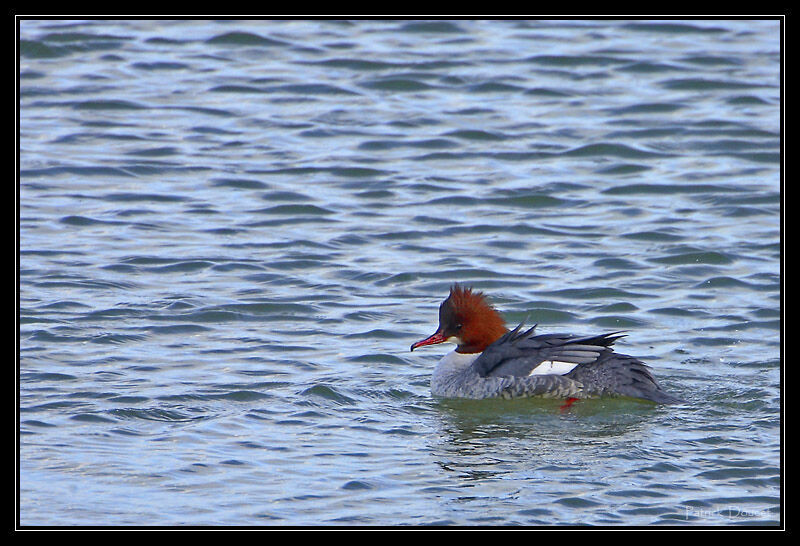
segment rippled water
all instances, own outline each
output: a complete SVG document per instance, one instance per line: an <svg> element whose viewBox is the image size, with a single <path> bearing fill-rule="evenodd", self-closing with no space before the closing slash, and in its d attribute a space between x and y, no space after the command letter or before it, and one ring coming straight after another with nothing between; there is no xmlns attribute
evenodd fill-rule
<svg viewBox="0 0 800 546"><path fill-rule="evenodd" d="M651 525L775 525L781 523L780 196L780 21L774 20L609 21L113 21L21 20L19 47L19 525ZM544 332L629 331L617 348L648 361L665 388L689 401L669 408L623 399L582 401L562 413L556 400L458 401L431 398L428 378L444 347L408 352L409 344L434 332L439 304L455 280L487 292L512 325L528 317Z"/></svg>

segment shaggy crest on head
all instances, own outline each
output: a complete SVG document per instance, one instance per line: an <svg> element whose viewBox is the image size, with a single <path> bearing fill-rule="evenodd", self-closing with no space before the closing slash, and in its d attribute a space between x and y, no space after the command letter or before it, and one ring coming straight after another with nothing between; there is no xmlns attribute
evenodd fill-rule
<svg viewBox="0 0 800 546"><path fill-rule="evenodd" d="M449 301L452 306L460 312L496 314L497 313L488 302L483 292L475 291L470 287L463 287L456 283L450 289L450 294L445 302Z"/></svg>
<svg viewBox="0 0 800 546"><path fill-rule="evenodd" d="M457 352L462 354L477 353L481 352L508 332L501 316L488 302L482 292L474 291L469 287L463 287L455 283L451 288L449 297L441 304L439 311L439 326L436 332L427 338L412 345L411 350L421 346L441 343L449 341L457 344Z"/></svg>
<svg viewBox="0 0 800 546"><path fill-rule="evenodd" d="M479 353L498 339L508 331L501 316L489 303L485 295L479 291L473 291L471 287L463 287L455 283L451 288L450 295L440 308L440 329L445 326L445 334L452 333L457 340L457 353Z"/></svg>

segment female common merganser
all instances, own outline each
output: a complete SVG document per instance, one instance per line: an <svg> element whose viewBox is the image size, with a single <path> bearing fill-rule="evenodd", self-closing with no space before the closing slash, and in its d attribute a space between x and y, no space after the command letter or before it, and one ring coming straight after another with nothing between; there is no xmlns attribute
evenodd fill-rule
<svg viewBox="0 0 800 546"><path fill-rule="evenodd" d="M449 297L441 304L439 311L439 327L434 334L411 345L411 351L418 347L446 342L457 343L456 349L442 358L432 375L431 386L433 395L448 398L481 398L537 396L568 399L568 404L577 399L597 397L605 395L628 396L665 404L682 402L682 400L663 391L643 362L631 356L615 353L610 346L620 337L619 332L583 337L565 334L533 335L536 326L521 332L522 324L509 332L498 312L488 303L483 293L456 284L451 288Z"/></svg>

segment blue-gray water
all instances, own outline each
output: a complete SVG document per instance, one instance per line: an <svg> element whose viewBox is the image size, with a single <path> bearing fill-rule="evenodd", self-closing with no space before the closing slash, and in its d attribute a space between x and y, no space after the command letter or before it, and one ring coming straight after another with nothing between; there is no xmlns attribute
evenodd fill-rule
<svg viewBox="0 0 800 546"><path fill-rule="evenodd" d="M780 21L610 21L110 21L22 20L20 24L19 345L19 524L24 525L651 525L777 525L780 514ZM446 401L430 396L429 374L448 346L409 351L409 344L435 331L438 305L456 280L486 291L512 325L527 318L545 332L595 333L627 329L617 349L647 360L666 389L688 400L684 406L662 407L631 400L582 401L562 413L556 400Z"/></svg>

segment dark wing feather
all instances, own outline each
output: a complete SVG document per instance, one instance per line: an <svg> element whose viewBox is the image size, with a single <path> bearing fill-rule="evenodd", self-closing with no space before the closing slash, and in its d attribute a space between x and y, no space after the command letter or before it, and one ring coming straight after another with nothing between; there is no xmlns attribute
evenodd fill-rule
<svg viewBox="0 0 800 546"><path fill-rule="evenodd" d="M498 376L526 377L544 361L555 361L573 363L577 365L594 363L603 353L611 351L610 345L621 336L617 332L595 336L582 337L565 334L556 334L534 335L535 326L521 333L522 323L516 328L509 332L487 348L471 366L481 377Z"/></svg>
<svg viewBox="0 0 800 546"><path fill-rule="evenodd" d="M599 395L610 394L641 398L664 404L681 403L683 400L664 391L653 376L648 366L636 358L631 356L612 352L604 353L596 362L589 365L581 365L569 372L566 377L573 379L585 385L602 385L602 389L598 390L595 394Z"/></svg>

